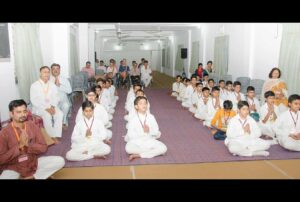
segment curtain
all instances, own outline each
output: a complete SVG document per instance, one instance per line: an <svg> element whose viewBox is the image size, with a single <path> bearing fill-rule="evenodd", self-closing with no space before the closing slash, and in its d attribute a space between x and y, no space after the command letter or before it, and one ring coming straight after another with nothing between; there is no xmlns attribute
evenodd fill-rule
<svg viewBox="0 0 300 202"><path fill-rule="evenodd" d="M70 31L70 49L69 53L70 55L70 70L69 68L70 73L70 77L74 75L78 72L79 72L79 64L78 60L79 60L77 48L77 44L76 37L74 33L73 34L71 29Z"/></svg>
<svg viewBox="0 0 300 202"><path fill-rule="evenodd" d="M166 50L164 49L162 49L162 66L165 67L166 67L166 56L165 53L166 55Z"/></svg>
<svg viewBox="0 0 300 202"><path fill-rule="evenodd" d="M214 50L214 67L216 75L220 78L221 77L224 75L226 75L228 71L228 61L229 43L229 37L230 36L227 35L223 36L215 37Z"/></svg>
<svg viewBox="0 0 300 202"><path fill-rule="evenodd" d="M30 101L30 88L32 83L36 81L39 77L39 70L42 65L43 67L43 62L40 43L39 32L39 23L14 23L13 26L13 43L15 59L15 71L18 82L18 86L21 98L28 102Z"/></svg>
<svg viewBox="0 0 300 202"><path fill-rule="evenodd" d="M176 61L175 66L175 70L180 71L180 72L184 71L184 63L182 58L181 57L181 48L182 48L185 46L181 44L179 46L178 44L177 50Z"/></svg>
<svg viewBox="0 0 300 202"><path fill-rule="evenodd" d="M279 69L280 67L282 73L282 77L286 83L287 84L288 92L289 95L294 94L299 94L300 92L299 77L300 79L300 23L284 23L283 26L281 45L280 49L279 62Z"/></svg>
<svg viewBox="0 0 300 202"><path fill-rule="evenodd" d="M196 41L192 43L192 51L191 58L190 73L193 74L196 69L197 69L199 61L199 41Z"/></svg>

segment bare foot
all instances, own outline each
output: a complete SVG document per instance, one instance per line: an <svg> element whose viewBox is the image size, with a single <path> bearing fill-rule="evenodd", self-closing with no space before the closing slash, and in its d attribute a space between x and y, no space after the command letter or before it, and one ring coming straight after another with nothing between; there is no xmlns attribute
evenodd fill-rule
<svg viewBox="0 0 300 202"><path fill-rule="evenodd" d="M129 161L131 161L135 159L136 158L140 158L140 155L138 154L131 154L129 157Z"/></svg>
<svg viewBox="0 0 300 202"><path fill-rule="evenodd" d="M52 138L54 142L54 144L60 144L61 142L56 138Z"/></svg>
<svg viewBox="0 0 300 202"><path fill-rule="evenodd" d="M104 140L104 144L105 143L109 145L111 145L113 143L109 140Z"/></svg>
<svg viewBox="0 0 300 202"><path fill-rule="evenodd" d="M94 155L94 158L97 159L104 159L104 161L107 157L105 155L101 156L97 155Z"/></svg>

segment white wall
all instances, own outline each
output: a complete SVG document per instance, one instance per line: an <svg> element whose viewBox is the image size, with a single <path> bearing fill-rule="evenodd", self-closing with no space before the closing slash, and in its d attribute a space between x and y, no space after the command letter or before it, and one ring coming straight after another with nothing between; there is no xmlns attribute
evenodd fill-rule
<svg viewBox="0 0 300 202"><path fill-rule="evenodd" d="M0 76L0 85L1 95L0 104L0 108L1 122L5 121L9 119L9 113L8 106L9 102L15 99L20 99L19 91L17 86L15 83L15 76L14 72L15 70L13 42L12 33L12 24L8 23L9 36L10 54L11 56L10 61L6 62L0 62L0 69L1 67Z"/></svg>
<svg viewBox="0 0 300 202"><path fill-rule="evenodd" d="M69 24L67 23L40 23L40 40L43 59L44 66L45 65L46 65L50 67L52 63L57 63L61 65L61 75L68 78L69 76L69 39L70 33Z"/></svg>
<svg viewBox="0 0 300 202"><path fill-rule="evenodd" d="M89 48L89 44L88 35L89 37L88 28L88 23L79 23L79 35L78 33L79 41L79 60L79 64L80 68L85 66L85 65L89 58L89 52L88 46Z"/></svg>

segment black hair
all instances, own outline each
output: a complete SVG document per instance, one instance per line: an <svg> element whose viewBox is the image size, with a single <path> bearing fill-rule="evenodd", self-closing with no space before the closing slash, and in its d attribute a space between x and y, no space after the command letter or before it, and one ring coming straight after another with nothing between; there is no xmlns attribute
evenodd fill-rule
<svg viewBox="0 0 300 202"><path fill-rule="evenodd" d="M272 91L269 91L265 92L264 96L266 99L271 96L275 96L274 92Z"/></svg>
<svg viewBox="0 0 300 202"><path fill-rule="evenodd" d="M249 105L247 101L239 101L238 104L238 109L240 109L244 106L247 106L249 109Z"/></svg>
<svg viewBox="0 0 300 202"><path fill-rule="evenodd" d="M176 78L181 78L182 80L182 76L181 75L177 75Z"/></svg>
<svg viewBox="0 0 300 202"><path fill-rule="evenodd" d="M100 63L104 63L104 61L102 60L100 60Z"/></svg>
<svg viewBox="0 0 300 202"><path fill-rule="evenodd" d="M255 91L255 88L252 86L248 86L247 88L247 92L251 91Z"/></svg>
<svg viewBox="0 0 300 202"><path fill-rule="evenodd" d="M194 77L197 81L197 77L194 75L192 75L191 77L191 81Z"/></svg>
<svg viewBox="0 0 300 202"><path fill-rule="evenodd" d="M142 96L137 96L139 97L136 97L134 101L134 105L137 105L139 101L143 99L147 101L145 102L148 102L148 99L146 97Z"/></svg>
<svg viewBox="0 0 300 202"><path fill-rule="evenodd" d="M231 110L233 107L232 101L228 100L225 100L223 103L223 108L226 110Z"/></svg>
<svg viewBox="0 0 300 202"><path fill-rule="evenodd" d="M148 63L148 60L144 60L144 63Z"/></svg>
<svg viewBox="0 0 300 202"><path fill-rule="evenodd" d="M288 99L288 103L291 103L296 100L300 100L300 95L296 94L292 94L294 95L290 95Z"/></svg>
<svg viewBox="0 0 300 202"><path fill-rule="evenodd" d="M187 78L186 77L186 82L190 82L191 80Z"/></svg>
<svg viewBox="0 0 300 202"><path fill-rule="evenodd" d="M218 86L214 86L214 88L213 86L211 92L218 91L220 91L220 88Z"/></svg>
<svg viewBox="0 0 300 202"><path fill-rule="evenodd" d="M86 64L91 64L91 62L89 61L87 61Z"/></svg>
<svg viewBox="0 0 300 202"><path fill-rule="evenodd" d="M133 84L133 88L135 88L136 86L140 86L138 87L142 88L142 85L138 83L134 83L136 84Z"/></svg>
<svg viewBox="0 0 300 202"><path fill-rule="evenodd" d="M82 111L83 111L88 107L90 107L93 111L94 109L94 104L91 102L87 100L86 101L82 103Z"/></svg>
<svg viewBox="0 0 300 202"><path fill-rule="evenodd" d="M208 82L212 81L215 82L214 79L210 78L208 81Z"/></svg>
<svg viewBox="0 0 300 202"><path fill-rule="evenodd" d="M208 61L207 64L208 66L209 63L212 64L214 63L212 61Z"/></svg>
<svg viewBox="0 0 300 202"><path fill-rule="evenodd" d="M86 96L87 95L91 92L92 92L96 94L95 88L96 89L95 87L97 87L95 86L91 88L89 88L86 90L85 91Z"/></svg>
<svg viewBox="0 0 300 202"><path fill-rule="evenodd" d="M219 84L222 82L226 83L225 82L224 80L223 80L219 80Z"/></svg>
<svg viewBox="0 0 300 202"><path fill-rule="evenodd" d="M227 82L226 80L226 86L231 84L232 86L232 81L228 80Z"/></svg>
<svg viewBox="0 0 300 202"><path fill-rule="evenodd" d="M275 67L270 71L269 76L269 78L272 78L272 75L275 70L277 70L279 73L278 79L279 78L281 77L281 70L279 68Z"/></svg>
<svg viewBox="0 0 300 202"><path fill-rule="evenodd" d="M23 99L18 99L20 100L14 100L10 102L8 108L9 106L9 110L11 113L14 109L14 108L25 105L26 109L27 108L27 104L26 103Z"/></svg>
<svg viewBox="0 0 300 202"><path fill-rule="evenodd" d="M106 82L106 80L102 78L98 78L96 81L97 84L100 80L104 85Z"/></svg>
<svg viewBox="0 0 300 202"><path fill-rule="evenodd" d="M204 65L202 63L198 63L198 68L201 64L202 67Z"/></svg>
<svg viewBox="0 0 300 202"><path fill-rule="evenodd" d="M134 93L138 94L136 93L141 92L144 94L145 94L143 90L141 89L138 90Z"/></svg>
<svg viewBox="0 0 300 202"><path fill-rule="evenodd" d="M202 82L198 82L197 84L196 82L196 87L200 86L198 85L203 85L203 83Z"/></svg>
<svg viewBox="0 0 300 202"><path fill-rule="evenodd" d="M235 81L233 84L234 87L238 85L241 86L241 83L239 81Z"/></svg>
<svg viewBox="0 0 300 202"><path fill-rule="evenodd" d="M202 92L206 91L210 91L211 90L207 87L204 87L202 90Z"/></svg>
<svg viewBox="0 0 300 202"><path fill-rule="evenodd" d="M40 68L40 72L44 69L48 69L50 72L50 68L47 66L43 66Z"/></svg>
<svg viewBox="0 0 300 202"><path fill-rule="evenodd" d="M60 69L60 65L56 63L53 63L51 66L51 70L54 66L58 66Z"/></svg>

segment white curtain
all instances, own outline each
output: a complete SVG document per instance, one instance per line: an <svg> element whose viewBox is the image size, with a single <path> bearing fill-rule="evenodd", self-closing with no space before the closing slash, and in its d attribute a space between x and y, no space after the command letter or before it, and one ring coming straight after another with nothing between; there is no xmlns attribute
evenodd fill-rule
<svg viewBox="0 0 300 202"><path fill-rule="evenodd" d="M282 78L286 81L289 94L289 95L294 94L299 94L300 92L300 84L299 80L300 76L300 23L284 23L283 26L282 38L280 51L279 62L279 68L281 69L282 73Z"/></svg>
<svg viewBox="0 0 300 202"><path fill-rule="evenodd" d="M230 36L227 35L223 36L215 37L214 52L214 66L215 72L218 77L222 77L222 76L227 74L228 70L228 63L229 37Z"/></svg>
<svg viewBox="0 0 300 202"><path fill-rule="evenodd" d="M36 81L39 77L39 70L42 65L43 67L43 62L40 43L39 30L39 23L13 23L13 43L15 59L15 70L18 81L18 86L21 98L28 102L30 101L30 87L32 83Z"/></svg>
<svg viewBox="0 0 300 202"><path fill-rule="evenodd" d="M184 63L182 58L181 57L181 48L184 48L184 45L180 44L179 46L178 44L177 50L176 61L175 66L175 70L182 72L184 68Z"/></svg>
<svg viewBox="0 0 300 202"><path fill-rule="evenodd" d="M71 76L79 72L79 59L78 55L77 46L76 35L74 34L75 30L71 30L73 29L71 27L70 34L70 52L69 50L70 56L70 76Z"/></svg>
<svg viewBox="0 0 300 202"><path fill-rule="evenodd" d="M197 69L199 61L199 41L196 41L192 43L192 51L191 58L190 73L193 74L195 73L193 72Z"/></svg>

